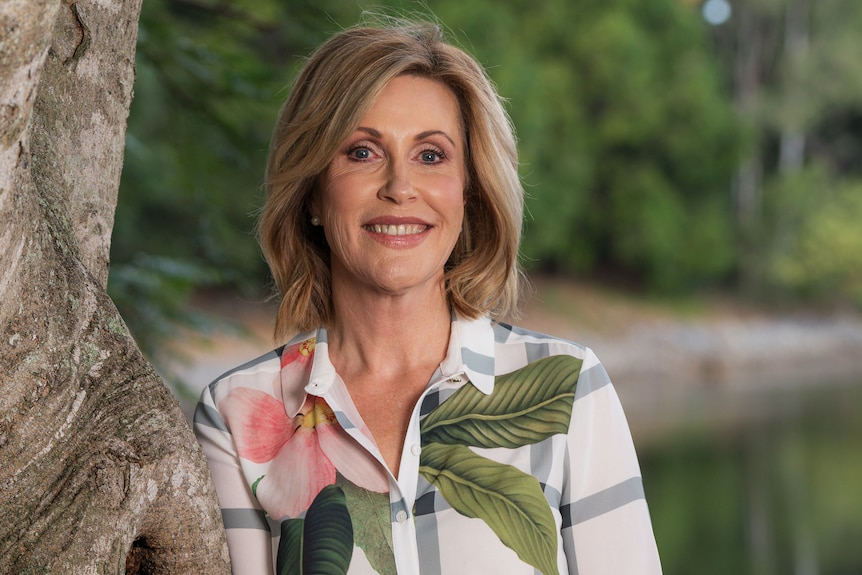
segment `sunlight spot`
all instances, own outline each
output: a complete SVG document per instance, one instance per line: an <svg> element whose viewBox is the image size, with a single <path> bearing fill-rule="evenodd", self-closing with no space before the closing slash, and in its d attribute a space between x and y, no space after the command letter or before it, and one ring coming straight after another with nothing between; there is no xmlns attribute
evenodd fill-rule
<svg viewBox="0 0 862 575"><path fill-rule="evenodd" d="M719 25L724 23L731 17L731 6L727 0L707 0L703 6L702 11L704 19L711 25Z"/></svg>

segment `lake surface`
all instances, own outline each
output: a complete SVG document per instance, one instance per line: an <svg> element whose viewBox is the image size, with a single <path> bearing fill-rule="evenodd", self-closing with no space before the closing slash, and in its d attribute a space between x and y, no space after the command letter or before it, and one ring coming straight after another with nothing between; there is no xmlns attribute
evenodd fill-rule
<svg viewBox="0 0 862 575"><path fill-rule="evenodd" d="M621 395L631 421L644 474L644 482L665 574L804 575L862 575L862 375L824 382L787 382L783 385L762 385L750 383L704 383L684 392L677 390L644 401L644 390Z"/></svg>

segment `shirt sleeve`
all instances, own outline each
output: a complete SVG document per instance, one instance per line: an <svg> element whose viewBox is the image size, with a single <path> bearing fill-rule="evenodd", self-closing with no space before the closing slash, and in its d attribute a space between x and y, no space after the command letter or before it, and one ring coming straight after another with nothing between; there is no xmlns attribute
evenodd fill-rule
<svg viewBox="0 0 862 575"><path fill-rule="evenodd" d="M203 392L194 414L194 431L206 457L219 499L224 522L233 575L272 575L273 569L271 535L267 519L245 479L233 439L221 415L218 411L212 393L212 386L208 386Z"/></svg>
<svg viewBox="0 0 862 575"><path fill-rule="evenodd" d="M605 369L591 351L587 350L578 380L567 444L566 476L561 495L561 506L563 546L571 574L586 575L656 575L661 574L661 567L643 487L639 466L630 431L618 397Z"/></svg>

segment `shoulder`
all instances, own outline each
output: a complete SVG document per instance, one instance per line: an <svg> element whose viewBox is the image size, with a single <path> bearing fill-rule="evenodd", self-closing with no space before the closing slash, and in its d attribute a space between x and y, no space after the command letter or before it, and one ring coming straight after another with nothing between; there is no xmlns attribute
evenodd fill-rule
<svg viewBox="0 0 862 575"><path fill-rule="evenodd" d="M611 381L604 367L592 349L584 345L551 335L503 323L495 323L493 327L495 342L495 354L498 374L510 372L534 363L553 357L559 359L563 356L569 359L568 364L572 370L578 370L578 393L579 397L597 389L610 385Z"/></svg>
<svg viewBox="0 0 862 575"><path fill-rule="evenodd" d="M500 322L493 323L493 328L496 354L499 359L514 355L523 355L528 363L551 356L567 355L591 364L599 362L591 349L581 344L551 335Z"/></svg>
<svg viewBox="0 0 862 575"><path fill-rule="evenodd" d="M209 384L204 394L210 394L216 401L236 388L249 388L272 393L283 384L291 384L285 379L296 379L296 384L300 385L306 362L305 358L314 348L315 335L313 332L300 335L283 345L225 372ZM297 366L301 369L291 369Z"/></svg>
<svg viewBox="0 0 862 575"><path fill-rule="evenodd" d="M241 386L254 386L254 381L265 378L270 381L273 376L279 372L281 363L281 357L285 346L281 346L247 362L233 368L218 377L208 385L209 392L215 395L217 391L224 392L229 388Z"/></svg>

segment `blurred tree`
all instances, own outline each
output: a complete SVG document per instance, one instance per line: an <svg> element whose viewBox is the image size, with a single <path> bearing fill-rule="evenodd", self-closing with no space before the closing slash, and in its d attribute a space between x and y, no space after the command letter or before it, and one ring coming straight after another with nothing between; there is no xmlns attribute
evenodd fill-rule
<svg viewBox="0 0 862 575"><path fill-rule="evenodd" d="M655 287L671 288L722 275L734 261L724 189L734 157L736 136L728 107L721 99L696 12L674 0L657 0L647 9L631 0L531 3L439 0L430 7L455 36L489 67L510 105L520 135L523 172L530 196L525 251L531 266L584 273L601 269L621 270ZM336 1L283 3L271 0L226 3L220 0L149 0L143 7L137 66L136 98L129 121L129 133L112 254L111 292L145 350L152 355L159 348L155 343L176 319L190 320L183 295L199 284L226 285L257 294L267 275L253 238L254 214L260 203L259 188L271 124L300 59L335 29L358 21L363 5L346 6Z"/></svg>
<svg viewBox="0 0 862 575"><path fill-rule="evenodd" d="M771 270L773 278L783 285L791 287L809 296L820 298L839 295L862 306L862 235L859 228L862 221L862 181L845 180L838 183L829 183L826 188L806 187L801 192L806 195L817 193L819 202L806 212L798 225L793 228L787 245L774 256ZM788 195L800 189L798 184L787 182L779 192Z"/></svg>
<svg viewBox="0 0 862 575"><path fill-rule="evenodd" d="M510 2L504 11L492 3L437 2L433 7L449 27L463 32L508 99L519 135L524 175L530 197L525 252L534 267L573 272L614 271L658 289L674 289L722 277L732 267L734 256L730 207L726 192L735 162L740 136L731 106L723 99L717 67L708 50L707 38L696 10L676 0L661 0L645 4L628 0L567 2L560 0L541 3Z"/></svg>
<svg viewBox="0 0 862 575"><path fill-rule="evenodd" d="M774 273L779 269L787 269L788 258L796 257L781 250L794 250L802 235L810 233L809 218L819 218L812 206L840 200L828 190L839 182L860 175L859 156L862 152L862 61L855 57L860 41L858 30L862 23L862 5L851 0L748 0L734 4L734 15L729 24L714 31L717 53L724 63L740 117L753 137L735 177L735 200L743 285L754 289L800 287L799 282L790 282L787 273ZM820 277L818 293L831 294L839 287ZM805 171L818 175L809 178Z"/></svg>
<svg viewBox="0 0 862 575"><path fill-rule="evenodd" d="M359 9L332 0L291 2L289 6L276 0L243 1L201 0L147 0L142 7L136 67L136 95L131 112L111 256L110 292L146 355L160 362L166 348L160 345L180 324L202 324L206 317L189 310L186 304L192 289L208 286L233 288L253 297L261 297L268 275L254 238L255 213L261 203L260 187L271 128L299 60L338 26L333 19L356 19Z"/></svg>
<svg viewBox="0 0 862 575"><path fill-rule="evenodd" d="M862 8L851 0L747 0L735 4L730 22L712 28L713 52L694 2L613 0L608 2L551 0L544 3L438 0L416 11L420 17L433 10L454 37L485 64L508 102L520 139L522 171L529 195L524 250L529 268L582 274L609 271L657 289L671 290L724 278L739 265L749 282L771 285L769 260L793 232L785 219L777 236L779 214L802 213L802 207L780 207L799 195L762 200L765 188L774 196L785 187L771 185L772 177L819 163L841 177L862 171L856 159L862 151L862 77L855 53ZM143 8L135 103L132 112L112 256L111 290L136 333L144 333L143 324L170 326L172 319L187 317L183 294L200 284L232 286L258 296L268 277L253 238L254 215L260 203L260 183L271 123L302 57L334 30L356 22L367 3L311 2L192 0L149 0ZM157 293L176 294L145 311L140 302L159 300ZM403 1L381 3L406 12ZM142 336L143 347L151 353L156 349ZM733 94L734 112L724 94Z"/></svg>

